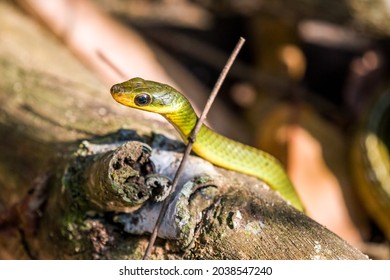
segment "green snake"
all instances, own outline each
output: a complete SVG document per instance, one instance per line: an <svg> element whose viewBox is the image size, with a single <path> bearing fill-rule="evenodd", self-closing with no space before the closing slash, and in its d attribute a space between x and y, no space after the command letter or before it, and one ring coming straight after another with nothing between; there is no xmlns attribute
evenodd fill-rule
<svg viewBox="0 0 390 280"><path fill-rule="evenodd" d="M192 149L198 155L216 165L224 168L236 171L256 177L268 184L271 188L279 192L283 198L300 211L304 211L304 208L289 178L278 160L271 155L255 148L232 140L217 133L205 125L202 125ZM139 78L134 78L125 82L111 86L111 96L118 102L126 106L160 114L166 118L176 129L179 133L184 141L187 142L190 135L197 122L198 118L192 106L185 96L172 87L168 85L146 80Z"/></svg>

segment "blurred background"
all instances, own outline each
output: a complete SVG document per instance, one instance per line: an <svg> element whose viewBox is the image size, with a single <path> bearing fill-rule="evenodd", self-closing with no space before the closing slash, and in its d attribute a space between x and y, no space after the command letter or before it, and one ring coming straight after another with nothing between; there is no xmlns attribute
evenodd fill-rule
<svg viewBox="0 0 390 280"><path fill-rule="evenodd" d="M108 94L111 85L137 76L173 85L186 95L198 110L202 108L230 53L240 37L244 37L246 42L224 84L208 119L208 124L217 131L229 137L267 151L277 157L286 167L307 210L309 216L373 258L378 259L389 259L390 215L390 191L388 146L390 137L389 77L390 33L390 0L348 0L336 1L314 0L239 0L168 0L22 1L4 1L1 5L3 12L12 12L6 5L10 5L47 31L42 36L54 36L60 42L106 85ZM21 46L34 56L34 51L28 43ZM0 46L7 46L9 39L2 35ZM61 60L48 62L43 68L48 71L51 63L60 64ZM44 52L45 46L41 44L39 48ZM0 18L0 25L6 21Z"/></svg>

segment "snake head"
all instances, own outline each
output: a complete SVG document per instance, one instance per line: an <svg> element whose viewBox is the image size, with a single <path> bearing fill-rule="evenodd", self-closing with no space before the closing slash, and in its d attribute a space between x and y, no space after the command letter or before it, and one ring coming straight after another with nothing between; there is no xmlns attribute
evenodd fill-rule
<svg viewBox="0 0 390 280"><path fill-rule="evenodd" d="M113 85L110 91L113 98L118 102L126 106L143 110L163 114L168 114L174 112L178 109L177 106L181 104L180 100L184 97L173 88L168 85L142 79L143 78L134 78L122 83Z"/></svg>

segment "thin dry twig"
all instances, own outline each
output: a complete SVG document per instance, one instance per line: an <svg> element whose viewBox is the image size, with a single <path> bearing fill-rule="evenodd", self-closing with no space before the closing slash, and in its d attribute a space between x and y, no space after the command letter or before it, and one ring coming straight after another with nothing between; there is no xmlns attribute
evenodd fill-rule
<svg viewBox="0 0 390 280"><path fill-rule="evenodd" d="M196 137L211 107L217 94L237 56L245 41L241 36L240 38L224 67L210 95L203 111L201 115L198 119L196 124L191 134L188 139L188 143L181 161L172 183L172 187L169 195L164 201L154 228L144 255L143 258L145 261L150 255L152 250L160 227L163 219L166 213L169 203L174 192L176 188L177 183L182 171L186 161L192 149L193 144L196 140Z"/></svg>

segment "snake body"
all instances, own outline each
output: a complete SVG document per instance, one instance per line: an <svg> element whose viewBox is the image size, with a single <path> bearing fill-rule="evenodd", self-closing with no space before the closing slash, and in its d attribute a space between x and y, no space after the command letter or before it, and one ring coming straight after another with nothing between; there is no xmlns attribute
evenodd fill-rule
<svg viewBox="0 0 390 280"><path fill-rule="evenodd" d="M205 125L203 125L200 130L193 145L193 150L196 154L218 166L253 176L262 180L266 183L273 189L279 192L283 198L300 211L304 210L301 202L289 178L278 160L271 155L255 148L232 140L217 133ZM171 86L152 81L144 80L140 78L134 78L125 82L112 86L111 93L114 99L118 102L126 106L160 114L166 118L176 129L179 133L186 143L196 123L198 118L189 101L179 92Z"/></svg>

